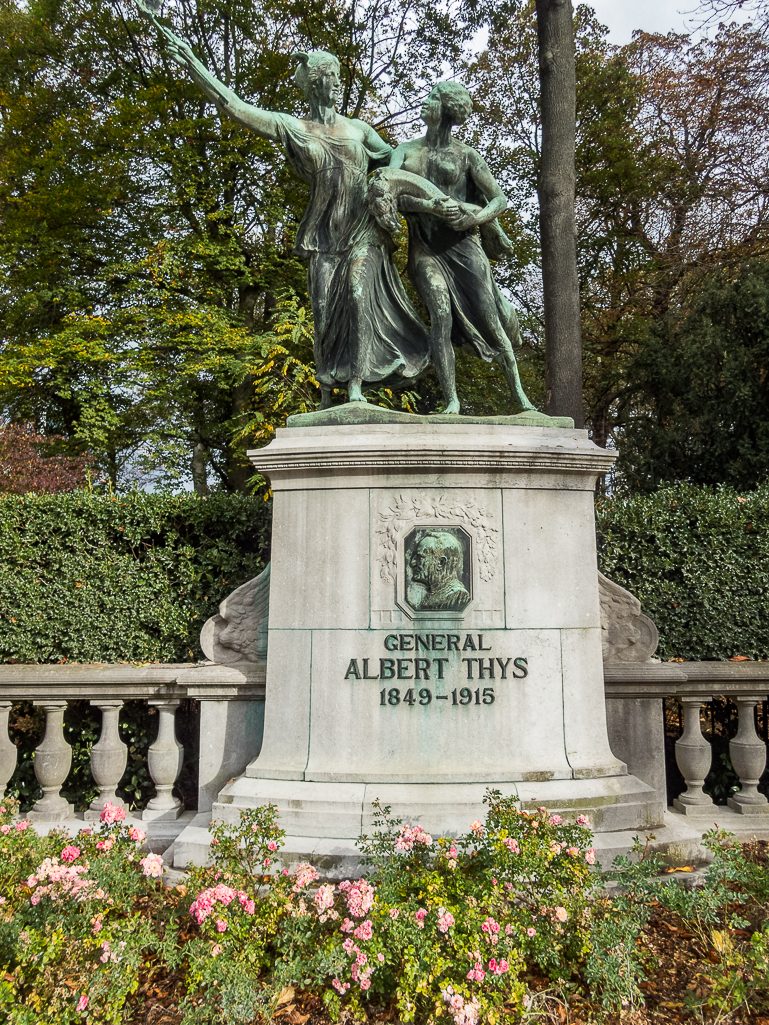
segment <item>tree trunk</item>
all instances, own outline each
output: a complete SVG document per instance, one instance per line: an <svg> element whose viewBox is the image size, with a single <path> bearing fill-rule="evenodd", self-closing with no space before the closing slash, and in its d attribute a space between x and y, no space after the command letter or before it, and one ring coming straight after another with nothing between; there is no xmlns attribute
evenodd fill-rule
<svg viewBox="0 0 769 1025"><path fill-rule="evenodd" d="M191 462L191 471L192 475L194 492L199 495L205 495L209 493L209 487L207 481L207 465L208 461L206 447L202 442L199 441L194 444Z"/></svg>
<svg viewBox="0 0 769 1025"><path fill-rule="evenodd" d="M575 181L576 89L572 6L570 0L536 0L541 95L542 145L539 189L546 351L546 412L551 415L570 416L578 427L583 427L582 368L579 292L576 256Z"/></svg>

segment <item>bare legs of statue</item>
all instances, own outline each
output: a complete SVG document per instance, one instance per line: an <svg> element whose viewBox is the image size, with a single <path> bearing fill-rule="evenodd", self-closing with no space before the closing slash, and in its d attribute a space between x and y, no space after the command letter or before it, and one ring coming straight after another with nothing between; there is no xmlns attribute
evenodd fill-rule
<svg viewBox="0 0 769 1025"><path fill-rule="evenodd" d="M430 319L430 353L446 404L443 414L459 414L460 408L456 387L455 357L451 339L451 325L452 321L450 297L442 273L427 262L420 262L413 268L414 284L427 308Z"/></svg>

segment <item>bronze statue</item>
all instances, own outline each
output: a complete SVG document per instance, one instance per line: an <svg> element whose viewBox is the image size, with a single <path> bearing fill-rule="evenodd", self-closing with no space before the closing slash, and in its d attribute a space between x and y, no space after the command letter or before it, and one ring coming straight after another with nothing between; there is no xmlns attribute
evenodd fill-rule
<svg viewBox="0 0 769 1025"><path fill-rule="evenodd" d="M298 230L294 251L308 264L308 288L314 315L316 375L321 387L323 409L331 405L332 388L347 384L349 401L364 401L363 387L380 382L396 388L414 379L429 363L428 333L410 304L391 257L393 241L371 214L366 200L368 172L387 163L392 150L369 124L337 114L335 107L340 88L340 66L336 57L324 51L294 54L298 64L294 78L310 105L309 121L283 113L264 110L245 102L207 70L186 42L158 21L149 5L137 0L138 6L165 37L170 55L183 67L220 111L256 133L281 145L292 167L311 187L310 202Z"/></svg>
<svg viewBox="0 0 769 1025"><path fill-rule="evenodd" d="M474 149L452 137L452 126L464 123L473 109L470 95L460 83L440 82L431 91L420 111L428 130L422 138L401 144L391 157L390 166L425 178L442 192L444 199L417 197L411 184L403 184L398 206L405 212L409 228L409 274L428 311L431 319L430 350L446 403L445 413L459 413L459 402L456 391L454 345L470 345L483 360L499 362L512 392L524 410L534 408L522 389L513 347L519 336L517 316L494 282L485 249L492 247L492 258L500 255L500 240L508 241L499 227L488 229L506 207L506 200L483 158ZM384 196L375 199L381 215L386 216ZM479 238L477 227L487 226Z"/></svg>
<svg viewBox="0 0 769 1025"><path fill-rule="evenodd" d="M425 586L426 592L416 607L420 611L463 610L470 600L470 595L459 578L463 571L463 550L459 541L451 534L445 531L429 531L422 537L412 553L408 562L412 581Z"/></svg>

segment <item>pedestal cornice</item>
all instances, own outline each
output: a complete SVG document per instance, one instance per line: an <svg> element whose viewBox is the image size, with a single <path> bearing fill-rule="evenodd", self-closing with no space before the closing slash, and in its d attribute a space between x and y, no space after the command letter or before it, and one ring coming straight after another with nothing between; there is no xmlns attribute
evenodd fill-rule
<svg viewBox="0 0 769 1025"><path fill-rule="evenodd" d="M249 452L253 465L270 479L273 490L302 490L308 488L349 488L429 486L467 486L491 488L529 488L594 490L596 479L609 470L617 455L595 445L584 430L473 424L378 424L279 429L275 438L267 447Z"/></svg>

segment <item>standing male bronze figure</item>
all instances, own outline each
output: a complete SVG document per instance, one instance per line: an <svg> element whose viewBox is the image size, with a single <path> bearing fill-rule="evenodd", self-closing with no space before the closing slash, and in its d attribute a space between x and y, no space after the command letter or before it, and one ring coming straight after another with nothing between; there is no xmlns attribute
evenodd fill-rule
<svg viewBox="0 0 769 1025"><path fill-rule="evenodd" d="M428 310L431 323L430 350L446 403L445 413L459 413L453 345L470 345L483 360L500 363L511 391L524 410L534 408L523 391L512 344L519 336L517 316L495 283L477 228L491 223L506 209L506 200L485 161L476 150L452 137L452 126L464 123L473 110L469 92L457 82L440 82L432 90L420 109L428 131L422 138L401 144L391 157L390 166L425 178L449 198L443 202L406 193L399 195L398 207L406 213L409 230L409 275ZM500 229L496 234L510 246Z"/></svg>

